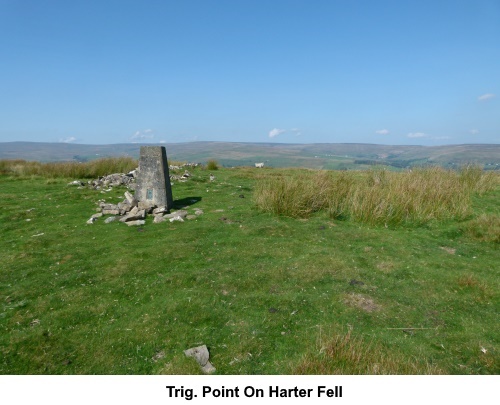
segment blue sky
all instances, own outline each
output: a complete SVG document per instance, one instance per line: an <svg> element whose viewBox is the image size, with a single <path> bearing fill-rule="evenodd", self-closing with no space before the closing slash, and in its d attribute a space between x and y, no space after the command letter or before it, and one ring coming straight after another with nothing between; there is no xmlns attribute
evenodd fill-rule
<svg viewBox="0 0 500 405"><path fill-rule="evenodd" d="M240 142L291 142L295 143L340 142L431 145L466 143L500 143L500 0L442 1L231 0L121 1L0 0L0 141L72 142L90 144L137 142L235 141Z"/></svg>

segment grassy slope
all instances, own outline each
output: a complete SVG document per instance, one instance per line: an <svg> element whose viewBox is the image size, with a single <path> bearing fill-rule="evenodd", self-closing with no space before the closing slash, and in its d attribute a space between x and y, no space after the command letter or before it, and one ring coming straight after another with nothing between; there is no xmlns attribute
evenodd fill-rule
<svg viewBox="0 0 500 405"><path fill-rule="evenodd" d="M0 276L0 373L114 374L197 373L198 369L181 352L194 345L207 344L218 374L262 374L312 372L335 372L336 368L323 369L324 355L319 350L331 339L349 332L385 356L395 356L401 364L416 363L449 373L500 373L498 244L476 240L466 233L467 223L447 223L418 228L369 227L345 221L333 221L321 214L304 221L258 213L251 198L256 176L264 171L240 169L216 171L216 183L208 182L209 172L198 170L188 183L173 185L174 198L206 212L199 219L182 223L147 224L141 228L130 228L120 223L85 225L99 198L119 202L123 189L104 194L92 190L67 187L64 180L0 178L3 209L0 214L2 266ZM475 201L476 217L483 212L498 214L499 189ZM391 328L429 328L406 331Z"/></svg>

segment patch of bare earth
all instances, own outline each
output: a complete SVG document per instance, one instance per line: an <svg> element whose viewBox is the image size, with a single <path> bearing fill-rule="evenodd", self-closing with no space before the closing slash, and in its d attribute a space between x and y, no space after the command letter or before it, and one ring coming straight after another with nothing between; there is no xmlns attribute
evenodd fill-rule
<svg viewBox="0 0 500 405"><path fill-rule="evenodd" d="M376 304L373 299L364 295L355 293L350 293L352 294L347 295L345 299L344 298L344 303L350 306L355 307L367 312L372 312L380 310L380 305Z"/></svg>
<svg viewBox="0 0 500 405"><path fill-rule="evenodd" d="M448 247L442 246L439 248L441 249L448 253L453 255L454 253L455 255L456 249Z"/></svg>
<svg viewBox="0 0 500 405"><path fill-rule="evenodd" d="M385 261L383 262L381 262L376 265L377 269L383 272L384 273L389 273L393 270L395 266L394 263Z"/></svg>

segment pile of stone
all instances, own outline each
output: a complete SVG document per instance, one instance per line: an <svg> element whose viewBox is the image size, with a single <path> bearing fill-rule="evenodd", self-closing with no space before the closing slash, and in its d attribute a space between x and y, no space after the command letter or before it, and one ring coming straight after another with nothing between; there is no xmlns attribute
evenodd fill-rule
<svg viewBox="0 0 500 405"><path fill-rule="evenodd" d="M116 173L100 177L97 179L88 181L88 186L92 188L97 190L106 187L125 186L129 188L133 188L133 184L135 184L135 179L137 175L137 169L126 174L122 173Z"/></svg>
<svg viewBox="0 0 500 405"><path fill-rule="evenodd" d="M183 174L170 174L169 176L171 181L175 181L184 182L188 180L191 175L187 169L186 171L186 168L195 168L201 165L200 163L183 163L185 164L177 165L169 165L169 170L176 171L180 170L185 169Z"/></svg>
<svg viewBox="0 0 500 405"><path fill-rule="evenodd" d="M187 170L181 175L170 174L169 176L171 181L175 181L184 182L188 180L191 175Z"/></svg>
<svg viewBox="0 0 500 405"><path fill-rule="evenodd" d="M185 210L180 210L173 212L169 212L166 206L159 207L148 201L139 201L128 191L124 193L125 199L121 202L117 204L111 204L101 200L97 209L97 213L92 215L86 224L92 224L105 215L112 215L105 219L104 223L110 223L117 220L124 223L129 226L136 226L145 224L146 215L154 215L153 223L160 223L168 220L171 222L178 221L183 222L186 220L196 219L198 216L203 214L203 210L197 209L191 215Z"/></svg>
<svg viewBox="0 0 500 405"><path fill-rule="evenodd" d="M88 186L97 190L104 188L123 186L133 189L134 188L139 168L133 170L126 174L122 173L116 173L100 177L96 179L88 181ZM186 169L183 174L170 174L170 180L173 181L185 182L192 176ZM168 166L172 170L180 170L186 167L196 167L200 165L199 163L186 163L179 166ZM70 182L69 185L83 185L85 184L79 181Z"/></svg>
<svg viewBox="0 0 500 405"><path fill-rule="evenodd" d="M193 168L197 167L201 165L200 163L184 163L180 165L169 165L169 170L179 170L183 169L187 167Z"/></svg>

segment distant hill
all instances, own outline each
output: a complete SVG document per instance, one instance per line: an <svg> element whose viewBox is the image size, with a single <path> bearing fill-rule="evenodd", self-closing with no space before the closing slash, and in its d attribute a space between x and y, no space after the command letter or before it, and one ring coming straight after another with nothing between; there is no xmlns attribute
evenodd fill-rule
<svg viewBox="0 0 500 405"><path fill-rule="evenodd" d="M434 146L398 146L367 144L297 144L263 143L209 142L191 142L183 143L161 144L166 147L169 161L205 162L210 159L215 159L225 166L253 166L257 162L264 162L266 166L279 167L301 167L321 169L357 169L369 167L373 165L385 165L397 168L403 168L422 165L438 165L446 167L455 167L470 163L482 165L485 169L500 170L500 144L477 144ZM139 154L140 144L87 145L81 144L21 142L0 143L0 159L20 159L46 162L51 161L86 161L102 157L127 156L138 158Z"/></svg>

